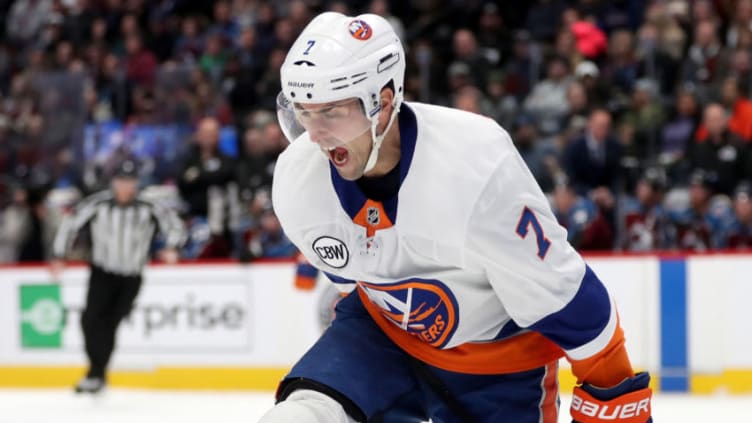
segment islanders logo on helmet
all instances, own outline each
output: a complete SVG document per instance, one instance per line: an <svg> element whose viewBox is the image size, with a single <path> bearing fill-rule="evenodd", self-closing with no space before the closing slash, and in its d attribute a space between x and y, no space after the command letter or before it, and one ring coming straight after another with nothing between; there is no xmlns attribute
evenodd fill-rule
<svg viewBox="0 0 752 423"><path fill-rule="evenodd" d="M359 19L355 19L348 24L348 29L353 38L363 41L370 39L373 34L373 30L369 24L363 20Z"/></svg>
<svg viewBox="0 0 752 423"><path fill-rule="evenodd" d="M378 284L359 282L360 286L364 291L372 303L378 306L382 315L388 320L413 336L434 347L441 348L448 343L458 325L459 317L458 305L453 294L444 284L437 280L411 279L391 284Z"/></svg>

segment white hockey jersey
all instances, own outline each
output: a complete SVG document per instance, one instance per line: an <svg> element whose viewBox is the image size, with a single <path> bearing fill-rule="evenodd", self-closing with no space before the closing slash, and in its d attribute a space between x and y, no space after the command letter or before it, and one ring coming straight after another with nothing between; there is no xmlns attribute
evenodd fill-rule
<svg viewBox="0 0 752 423"><path fill-rule="evenodd" d="M447 370L476 374L517 372L541 366L565 354L572 360L589 359L605 348L615 335L618 324L615 309L605 288L567 241L566 232L557 222L546 199L515 148L508 134L491 119L457 110L417 103L404 103L399 116L401 144L400 187L397 197L380 203L366 198L355 182L343 180L305 133L278 158L273 183L273 205L285 232L312 264L327 273L343 293L356 289L373 319L395 343L418 359Z"/></svg>

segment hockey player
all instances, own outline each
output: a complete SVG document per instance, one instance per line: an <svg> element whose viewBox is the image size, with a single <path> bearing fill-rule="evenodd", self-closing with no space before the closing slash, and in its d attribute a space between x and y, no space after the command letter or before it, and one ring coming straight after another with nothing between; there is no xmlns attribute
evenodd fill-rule
<svg viewBox="0 0 752 423"><path fill-rule="evenodd" d="M508 134L490 118L426 104L403 102L405 54L397 36L384 18L369 14L352 17L330 12L315 17L292 46L281 69L282 92L278 98L278 115L291 144L280 157L274 174L273 204L286 233L315 267L322 269L346 296L338 303L334 322L280 383L276 405L260 420L264 423L415 422L556 422L558 410L557 361L566 355L580 384L574 390L572 417L579 422L650 422L649 374L635 374L627 356L615 306L603 284L566 240L566 231L557 224L546 199L514 147Z"/></svg>

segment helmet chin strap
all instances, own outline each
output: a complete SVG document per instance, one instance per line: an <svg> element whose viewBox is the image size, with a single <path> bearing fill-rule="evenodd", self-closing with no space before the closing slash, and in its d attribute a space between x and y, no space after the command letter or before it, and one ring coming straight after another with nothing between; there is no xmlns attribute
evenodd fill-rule
<svg viewBox="0 0 752 423"><path fill-rule="evenodd" d="M399 112L399 108L397 105L401 103L398 98L395 98L393 104L394 107L387 125L383 132L379 136L376 133L378 122L377 116L371 119L371 132L373 144L372 145L372 149L363 172L364 174L372 170L377 163L379 150L386 135L394 122L396 117Z"/></svg>

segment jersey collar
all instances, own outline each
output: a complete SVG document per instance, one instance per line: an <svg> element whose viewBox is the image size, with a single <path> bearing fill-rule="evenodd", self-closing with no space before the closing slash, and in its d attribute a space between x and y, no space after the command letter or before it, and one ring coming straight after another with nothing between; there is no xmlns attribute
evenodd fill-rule
<svg viewBox="0 0 752 423"><path fill-rule="evenodd" d="M407 104L403 101L398 118L400 137L400 145L401 155L399 164L400 170L400 186L408 174L416 146L417 136L417 120L415 114ZM339 174L333 164L329 163L331 180L341 205L348 215L353 219L359 213L368 199L366 197L354 181L345 180ZM391 222L396 222L396 217L398 198L399 194L383 203L385 211Z"/></svg>

